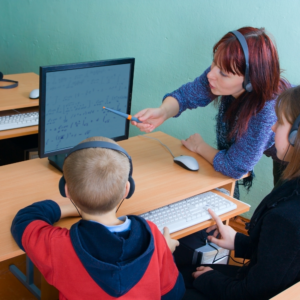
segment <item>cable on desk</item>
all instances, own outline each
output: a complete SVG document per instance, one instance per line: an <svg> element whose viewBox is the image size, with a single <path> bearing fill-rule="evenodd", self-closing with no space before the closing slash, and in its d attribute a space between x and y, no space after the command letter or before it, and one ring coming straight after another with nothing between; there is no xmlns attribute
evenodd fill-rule
<svg viewBox="0 0 300 300"><path fill-rule="evenodd" d="M170 152L173 157L174 159L175 157L169 148L169 147L164 144L158 139L156 138L143 135L140 135L138 136L146 138L156 140L162 145Z"/></svg>

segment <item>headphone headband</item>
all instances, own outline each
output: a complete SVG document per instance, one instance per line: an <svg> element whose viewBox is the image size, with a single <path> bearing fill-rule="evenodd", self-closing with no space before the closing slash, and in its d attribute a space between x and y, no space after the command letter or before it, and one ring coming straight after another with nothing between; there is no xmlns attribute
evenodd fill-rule
<svg viewBox="0 0 300 300"><path fill-rule="evenodd" d="M300 124L300 115L298 115L298 116L294 122L290 131L288 138L289 142L291 146L294 146L296 138Z"/></svg>
<svg viewBox="0 0 300 300"><path fill-rule="evenodd" d="M18 86L18 81L11 80L5 79L3 79L3 74L4 73L0 72L0 81L6 82L10 82L14 83L12 85L4 86L0 86L0 88L5 89L10 89Z"/></svg>
<svg viewBox="0 0 300 300"><path fill-rule="evenodd" d="M91 141L87 142L81 143L77 145L69 151L65 158L65 160L74 152L79 151L84 149L95 148L103 148L112 150L120 152L126 155L129 161L130 165L130 169L128 177L128 181L130 182L130 189L128 194L126 198L130 198L133 194L135 190L135 183L132 177L133 168L132 166L132 162L131 158L127 152L121 147L119 145L108 142L102 141ZM65 186L66 182L64 176L62 176L59 182L59 186L60 194L64 197L66 197L65 190Z"/></svg>
<svg viewBox="0 0 300 300"><path fill-rule="evenodd" d="M250 92L253 90L252 85L250 81L249 72L249 52L247 43L245 37L238 31L230 31L237 39L239 42L242 48L244 54L246 67L245 71L245 75L243 84L243 88L248 92Z"/></svg>
<svg viewBox="0 0 300 300"><path fill-rule="evenodd" d="M129 160L131 160L131 158L127 152L121 147L120 146L109 142L101 141L91 141L87 142L81 143L77 145L68 152L65 159L71 154L74 152L84 149L93 148L103 148L115 150L120 152L124 154L128 157Z"/></svg>

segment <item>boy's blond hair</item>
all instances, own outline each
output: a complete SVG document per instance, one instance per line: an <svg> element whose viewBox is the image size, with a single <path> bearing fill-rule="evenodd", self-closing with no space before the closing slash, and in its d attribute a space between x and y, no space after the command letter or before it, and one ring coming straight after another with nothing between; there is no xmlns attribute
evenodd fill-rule
<svg viewBox="0 0 300 300"><path fill-rule="evenodd" d="M89 148L73 152L65 161L63 167L64 176L67 184L69 193L71 198L78 207L84 212L91 214L95 214L104 213L109 211L116 207L125 194L126 186L128 179L130 168L129 160L126 155L118 151L104 148ZM104 141L116 144L116 142L108 138L102 137L92 137L80 142L97 141Z"/></svg>

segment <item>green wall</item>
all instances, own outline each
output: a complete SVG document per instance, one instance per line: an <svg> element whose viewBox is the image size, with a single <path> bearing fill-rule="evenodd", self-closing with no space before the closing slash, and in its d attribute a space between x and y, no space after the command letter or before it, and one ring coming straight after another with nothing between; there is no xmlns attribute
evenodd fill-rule
<svg viewBox="0 0 300 300"><path fill-rule="evenodd" d="M293 83L299 84L298 68L300 36L299 16L300 6L299 0L254 0L250 1L234 0L125 0L121 1L109 0L0 0L0 70L5 74L29 72L39 72L39 66L46 65L128 57L136 57L133 97L132 114L146 107L155 107L160 105L162 96L198 76L210 65L212 58L212 48L215 42L229 31L245 26L264 27L274 35L285 77ZM209 144L215 145L215 126L214 117L217 109L211 105L205 108L186 112L178 119L169 120L158 129L178 138L185 138L198 131ZM242 200L252 205L251 211L245 217L251 217L253 210L261 200L272 188L272 160L264 156L255 168L256 176L253 187L248 194L242 191ZM140 133L136 128L131 128L129 135L133 136Z"/></svg>

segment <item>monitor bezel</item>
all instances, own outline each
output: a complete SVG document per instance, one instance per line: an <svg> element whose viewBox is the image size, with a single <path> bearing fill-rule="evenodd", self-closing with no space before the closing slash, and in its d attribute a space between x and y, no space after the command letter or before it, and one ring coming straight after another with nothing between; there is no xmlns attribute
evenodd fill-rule
<svg viewBox="0 0 300 300"><path fill-rule="evenodd" d="M49 153L45 153L45 119L46 89L46 77L47 73L51 72L71 70L78 69L99 67L106 66L120 65L125 64L130 64L130 68L129 85L127 101L127 114L130 114L131 110L132 96L135 58L123 58L119 59L114 59L97 61L76 63L62 64L58 65L46 66L40 66L40 76L39 87L40 91L39 110L39 123L38 146L38 154L40 158L48 157L56 155L68 153L71 148L61 150ZM112 139L118 141L125 140L129 138L129 129L130 121L126 120L125 130L125 134L121 136Z"/></svg>

